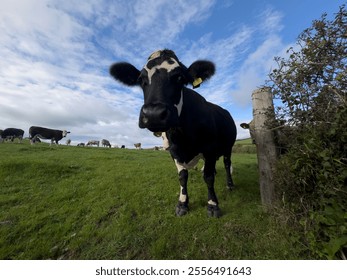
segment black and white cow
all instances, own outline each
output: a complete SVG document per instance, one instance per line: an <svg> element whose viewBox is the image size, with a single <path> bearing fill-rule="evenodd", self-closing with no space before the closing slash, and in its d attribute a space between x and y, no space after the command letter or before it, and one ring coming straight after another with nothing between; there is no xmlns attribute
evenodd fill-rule
<svg viewBox="0 0 347 280"><path fill-rule="evenodd" d="M51 141L51 146L55 141L56 145L62 138L67 136L67 134L71 132L64 130L58 130L41 127L33 126L32 125L29 129L29 137L31 141L31 145L32 144L36 143L38 138L45 139L50 139Z"/></svg>
<svg viewBox="0 0 347 280"><path fill-rule="evenodd" d="M100 141L96 140L89 140L86 145L87 146L94 146L94 145L98 147L99 147L100 143Z"/></svg>
<svg viewBox="0 0 347 280"><path fill-rule="evenodd" d="M9 140L13 142L14 139L17 138L18 138L19 143L21 143L24 134L24 130L16 128L7 128L2 131L1 130L0 137L2 143L5 140Z"/></svg>
<svg viewBox="0 0 347 280"><path fill-rule="evenodd" d="M131 64L124 62L113 64L110 68L110 74L117 80L129 86L140 86L144 94L144 104L141 109L139 119L139 127L148 129L153 132L165 132L169 145L169 150L178 170L180 186L179 202L176 207L176 215L181 216L187 213L189 200L187 191L188 169L200 158L205 159L204 177L208 190L208 216L219 217L221 214L214 188L215 172L215 165L218 158L223 155L228 188L232 189L234 185L231 175L231 153L236 137L236 127L233 119L228 111L207 101L196 92L186 87L187 84L191 84L195 87L199 86L201 82L211 77L215 73L215 68L212 62L200 60L195 62L188 68L181 63L173 51L164 49L153 53L142 70L139 70Z"/></svg>
<svg viewBox="0 0 347 280"><path fill-rule="evenodd" d="M141 143L135 143L134 145L135 149L141 150Z"/></svg>

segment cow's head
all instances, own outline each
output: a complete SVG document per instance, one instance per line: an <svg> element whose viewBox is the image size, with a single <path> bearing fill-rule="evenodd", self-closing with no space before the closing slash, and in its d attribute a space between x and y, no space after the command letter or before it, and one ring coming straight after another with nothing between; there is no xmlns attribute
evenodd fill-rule
<svg viewBox="0 0 347 280"><path fill-rule="evenodd" d="M184 98L183 97L183 87L188 84L192 84L196 88L205 80L211 77L215 73L215 68L213 62L200 60L195 62L188 68L181 63L173 51L164 49L166 50L157 51L150 55L146 64L141 71L132 65L124 62L113 64L110 69L110 74L117 80L129 86L140 86L144 94L144 104L140 110L139 125L140 128L147 128L153 132L159 132L166 131L172 127L178 126L179 122L179 118L182 111Z"/></svg>
<svg viewBox="0 0 347 280"><path fill-rule="evenodd" d="M63 130L62 133L62 137L66 137L69 132L70 134L70 131Z"/></svg>

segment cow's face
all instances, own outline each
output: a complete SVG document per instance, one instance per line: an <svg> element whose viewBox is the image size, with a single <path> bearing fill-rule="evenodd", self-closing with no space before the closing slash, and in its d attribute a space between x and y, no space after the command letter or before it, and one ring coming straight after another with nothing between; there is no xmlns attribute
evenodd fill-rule
<svg viewBox="0 0 347 280"><path fill-rule="evenodd" d="M140 128L147 128L153 132L162 132L167 131L170 127L175 127L179 125L179 120L184 104L183 87L189 83L193 84L197 81L201 82L214 74L214 64L208 61L199 61L195 62L188 68L183 65L178 59L173 51L169 50L155 51L149 58L147 62L141 71L138 70L130 64L126 63L118 63L111 66L110 71L111 75L116 79L130 86L138 85L142 88L144 95L144 104L140 110L139 125Z"/></svg>
<svg viewBox="0 0 347 280"><path fill-rule="evenodd" d="M64 137L66 137L69 132L70 134L70 131L63 130L62 135Z"/></svg>
<svg viewBox="0 0 347 280"><path fill-rule="evenodd" d="M175 54L171 51L164 50L166 51L157 51L150 56L147 63L141 71L138 80L144 94L144 104L140 111L139 124L140 128L147 128L154 132L165 131L172 127L178 126L179 122L179 117L181 113L183 104L183 96L182 91L184 84L187 84L187 77L186 69L179 61Z"/></svg>

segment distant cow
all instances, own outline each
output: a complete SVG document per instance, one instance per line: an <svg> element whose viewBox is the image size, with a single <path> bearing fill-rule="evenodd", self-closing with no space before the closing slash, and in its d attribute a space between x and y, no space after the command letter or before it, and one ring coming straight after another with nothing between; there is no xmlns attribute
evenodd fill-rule
<svg viewBox="0 0 347 280"><path fill-rule="evenodd" d="M134 145L136 149L141 149L141 143L135 143Z"/></svg>
<svg viewBox="0 0 347 280"><path fill-rule="evenodd" d="M17 138L18 138L18 142L21 143L24 134L24 130L16 128L6 128L5 130L1 131L0 137L2 142L5 140L9 140L13 142L14 139Z"/></svg>
<svg viewBox="0 0 347 280"><path fill-rule="evenodd" d="M109 141L105 139L101 139L103 140L101 142L103 147L107 147L111 148L111 145Z"/></svg>
<svg viewBox="0 0 347 280"><path fill-rule="evenodd" d="M33 126L32 125L29 129L29 137L31 141L31 145L38 141L37 140L38 138L45 139L50 139L51 141L50 145L51 145L55 142L56 144L60 144L58 142L70 132L65 130L58 130L41 127Z"/></svg>
<svg viewBox="0 0 347 280"><path fill-rule="evenodd" d="M71 139L67 139L66 141L66 145L68 145L68 147L71 143Z"/></svg>
<svg viewBox="0 0 347 280"><path fill-rule="evenodd" d="M290 140L290 136L295 128L287 125L284 125L283 120L282 122L280 121L278 126L271 129L273 132L274 142L276 146L277 154L280 155L287 153ZM253 144L258 144L256 143L255 134L255 129L254 120L250 121L252 122L246 123L241 123L240 126L245 129L249 129L250 134L251 138Z"/></svg>
<svg viewBox="0 0 347 280"><path fill-rule="evenodd" d="M141 86L144 96L144 104L140 110L139 123L139 128L146 128L153 132L164 132L168 140L170 153L176 165L179 174L180 190L179 200L176 209L176 215L181 216L187 213L189 201L187 188L188 174L188 169L196 163L198 158L202 158L206 161L203 175L208 191L207 209L209 217L219 217L221 214L214 188L216 160L223 155L228 189L232 189L234 185L231 175L231 153L236 137L236 127L233 119L228 111L207 101L196 92L186 87L187 83L197 87L205 80L211 77L215 71L214 63L207 61L196 61L188 67L182 64L172 50L161 50L153 53L148 59L144 67L140 70L128 63L124 62L117 63L111 66L110 73L115 79L129 86Z"/></svg>
<svg viewBox="0 0 347 280"><path fill-rule="evenodd" d="M85 143L80 143L78 144L77 145L77 146L82 147L86 146L85 145Z"/></svg>
<svg viewBox="0 0 347 280"><path fill-rule="evenodd" d="M244 129L249 129L251 139L253 144L257 143L255 141L255 131L254 133L255 128L254 124L254 120L250 121L252 122L246 123L241 123L240 126L241 127Z"/></svg>
<svg viewBox="0 0 347 280"><path fill-rule="evenodd" d="M99 147L100 143L100 141L96 140L92 140L88 141L89 142L85 145L88 146L94 146L94 145Z"/></svg>

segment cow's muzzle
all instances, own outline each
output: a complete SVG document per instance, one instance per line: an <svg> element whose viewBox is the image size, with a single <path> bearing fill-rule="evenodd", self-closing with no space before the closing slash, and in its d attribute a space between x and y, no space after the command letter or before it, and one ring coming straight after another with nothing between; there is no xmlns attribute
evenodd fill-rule
<svg viewBox="0 0 347 280"><path fill-rule="evenodd" d="M177 111L174 107L172 108L162 103L155 104L146 104L141 108L139 120L139 128L146 128L153 132L163 132L167 130L172 127L177 126L178 122L178 116Z"/></svg>

